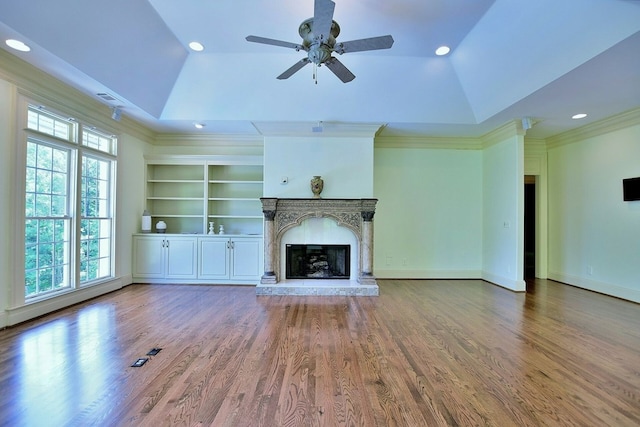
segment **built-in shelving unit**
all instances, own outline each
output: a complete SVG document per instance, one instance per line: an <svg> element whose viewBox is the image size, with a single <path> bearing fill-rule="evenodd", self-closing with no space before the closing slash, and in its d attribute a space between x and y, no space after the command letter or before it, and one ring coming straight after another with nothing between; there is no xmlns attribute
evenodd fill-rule
<svg viewBox="0 0 640 427"><path fill-rule="evenodd" d="M222 223L226 234L262 235L263 218L260 200L263 192L263 173L262 158L258 156L168 156L146 158L147 177L146 198L146 207L152 216L152 227L160 220L166 221L168 233L183 233L206 234L209 229L209 222L214 222L216 234Z"/></svg>
<svg viewBox="0 0 640 427"><path fill-rule="evenodd" d="M260 201L263 189L263 165L236 165L208 164L208 196L207 215L208 221L214 221L217 225L223 224L226 231L234 232L234 230L241 229L250 234L262 234L262 209Z"/></svg>

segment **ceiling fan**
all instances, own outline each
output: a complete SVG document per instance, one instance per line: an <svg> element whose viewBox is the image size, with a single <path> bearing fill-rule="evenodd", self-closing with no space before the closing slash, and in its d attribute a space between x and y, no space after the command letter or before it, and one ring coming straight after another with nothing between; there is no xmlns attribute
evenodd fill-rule
<svg viewBox="0 0 640 427"><path fill-rule="evenodd" d="M251 35L246 37L247 41L284 47L292 48L298 51L303 50L308 53L307 57L302 59L276 78L281 79L287 79L306 65L310 63L314 63L314 79L317 84L316 68L324 64L344 83L352 81L356 76L331 54L335 52L339 54L362 51L385 49L392 47L394 41L391 35L368 38L337 43L336 39L341 31L337 22L332 19L335 7L335 2L330 0L315 0L313 17L305 20L300 25L298 31L303 40L301 44L294 43L256 36Z"/></svg>

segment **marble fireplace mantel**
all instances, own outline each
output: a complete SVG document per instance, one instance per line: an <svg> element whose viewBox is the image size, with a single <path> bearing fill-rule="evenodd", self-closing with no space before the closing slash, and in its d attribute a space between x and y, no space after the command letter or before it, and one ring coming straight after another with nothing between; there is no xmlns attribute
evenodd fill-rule
<svg viewBox="0 0 640 427"><path fill-rule="evenodd" d="M364 285L377 285L373 272L373 220L377 199L370 198L352 199L295 198L261 198L265 221L264 232L264 274L261 279L261 284L278 284L283 274L280 270L280 257L284 256L280 250L283 235L287 230L301 225L304 220L311 218L330 218L336 221L338 225L350 229L355 235L359 244L359 257L357 277L358 283Z"/></svg>

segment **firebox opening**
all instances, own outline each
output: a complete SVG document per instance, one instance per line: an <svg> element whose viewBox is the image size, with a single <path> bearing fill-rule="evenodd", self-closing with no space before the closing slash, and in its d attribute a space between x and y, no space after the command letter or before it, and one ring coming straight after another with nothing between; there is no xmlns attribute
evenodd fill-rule
<svg viewBox="0 0 640 427"><path fill-rule="evenodd" d="M316 245L286 244L286 279L350 279L350 245Z"/></svg>

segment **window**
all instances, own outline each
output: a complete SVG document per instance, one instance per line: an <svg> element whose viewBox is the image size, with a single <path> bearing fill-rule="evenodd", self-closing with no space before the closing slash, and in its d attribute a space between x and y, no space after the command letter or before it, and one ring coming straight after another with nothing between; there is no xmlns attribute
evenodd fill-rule
<svg viewBox="0 0 640 427"><path fill-rule="evenodd" d="M82 283L111 276L111 239L112 221L110 213L111 161L83 155L82 164L81 216L80 237L80 282Z"/></svg>
<svg viewBox="0 0 640 427"><path fill-rule="evenodd" d="M52 147L43 142L27 141L27 154L25 212L25 292L26 296L35 295L69 286L70 240L69 189L71 154L70 150Z"/></svg>
<svg viewBox="0 0 640 427"><path fill-rule="evenodd" d="M25 200L25 296L26 300L94 283L113 276L113 253L114 217L113 202L116 138L40 107L28 106L27 122Z"/></svg>

